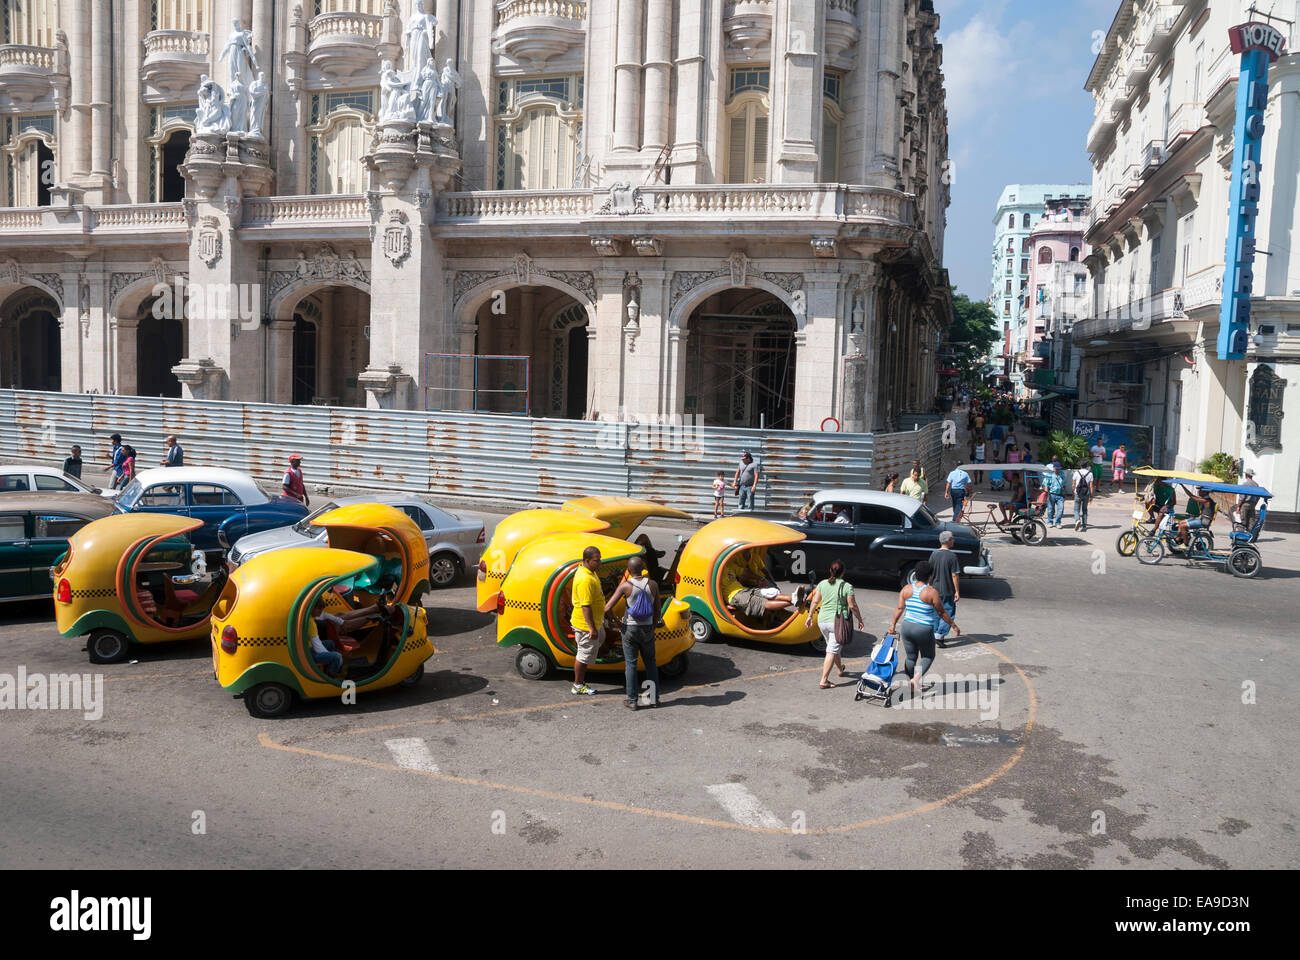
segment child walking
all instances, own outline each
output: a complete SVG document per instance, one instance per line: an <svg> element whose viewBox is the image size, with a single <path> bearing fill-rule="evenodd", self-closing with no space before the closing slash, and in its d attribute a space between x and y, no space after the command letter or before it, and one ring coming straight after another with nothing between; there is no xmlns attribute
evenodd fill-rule
<svg viewBox="0 0 1300 960"><path fill-rule="evenodd" d="M723 472L719 471L712 485L714 501L714 518L722 518L724 515L724 501L726 486Z"/></svg>

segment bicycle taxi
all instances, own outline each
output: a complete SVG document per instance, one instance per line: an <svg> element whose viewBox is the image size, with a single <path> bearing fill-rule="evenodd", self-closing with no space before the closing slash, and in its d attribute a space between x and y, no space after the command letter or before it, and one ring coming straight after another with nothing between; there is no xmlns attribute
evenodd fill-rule
<svg viewBox="0 0 1300 960"><path fill-rule="evenodd" d="M1228 572L1240 578L1254 578L1262 568L1262 557L1255 542L1263 528L1272 494L1264 488L1253 485L1230 484L1219 481L1198 481L1172 476L1166 482L1190 491L1197 489L1212 497L1220 510L1230 515L1234 512L1239 498L1246 497L1261 501L1259 512L1249 525L1234 521L1227 550L1215 550L1212 533L1207 529L1189 529L1187 543L1178 551L1190 565L1198 563L1223 563ZM1176 542L1177 535L1172 528L1175 518L1167 515L1154 534L1140 538L1136 551L1139 562L1150 565L1157 564L1163 559L1172 542Z"/></svg>
<svg viewBox="0 0 1300 960"><path fill-rule="evenodd" d="M961 522L972 528L982 539L994 532L1006 534L1014 542L1040 546L1048 537L1046 523L1041 519L1045 513L1046 497L1042 490L1042 476L1050 471L1050 466L1031 463L1001 464L965 464L958 468L971 476L973 482L968 488L966 503L963 510ZM996 473L1002 473L1007 479L1007 502L1013 503L1004 516L1000 503L990 503L983 514L975 514L974 497L982 477L991 478ZM1024 498L1011 501L1016 474L1020 474L1025 490Z"/></svg>
<svg viewBox="0 0 1300 960"><path fill-rule="evenodd" d="M1134 505L1131 528L1121 533L1117 538L1116 549L1121 556L1133 556L1141 538L1156 535L1156 489L1158 482L1179 479L1200 483L1219 483L1219 478L1208 474L1189 472L1162 470L1147 466L1133 471L1134 485ZM1213 537L1210 533L1212 546Z"/></svg>

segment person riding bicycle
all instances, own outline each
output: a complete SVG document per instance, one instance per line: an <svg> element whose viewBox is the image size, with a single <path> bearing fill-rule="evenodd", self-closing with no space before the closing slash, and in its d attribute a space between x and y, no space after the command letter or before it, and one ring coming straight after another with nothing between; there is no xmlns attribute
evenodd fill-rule
<svg viewBox="0 0 1300 960"><path fill-rule="evenodd" d="M1145 502L1149 521L1154 524L1158 525L1163 517L1174 512L1177 506L1177 496L1173 485L1169 484L1163 479L1157 479L1154 486L1152 497Z"/></svg>
<svg viewBox="0 0 1300 960"><path fill-rule="evenodd" d="M1208 529L1212 524L1217 506L1202 487L1196 487L1194 493L1189 495L1187 507L1188 517L1180 522L1178 541L1185 544L1189 543L1190 531L1197 529Z"/></svg>
<svg viewBox="0 0 1300 960"><path fill-rule="evenodd" d="M1016 511L1023 511L1027 509L1027 494L1020 473L1012 474L1012 487L1009 500L1000 503L1001 517L1003 523L1009 522Z"/></svg>

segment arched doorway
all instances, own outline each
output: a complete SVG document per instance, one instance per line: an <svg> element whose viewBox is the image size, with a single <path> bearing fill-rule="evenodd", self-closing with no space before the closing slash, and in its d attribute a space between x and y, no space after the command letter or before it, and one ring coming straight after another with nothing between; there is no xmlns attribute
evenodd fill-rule
<svg viewBox="0 0 1300 960"><path fill-rule="evenodd" d="M62 385L61 368L61 336L58 305L47 293L27 288L11 295L0 309L0 382L18 389L59 391Z"/></svg>
<svg viewBox="0 0 1300 960"><path fill-rule="evenodd" d="M137 379L136 392L139 396L179 398L182 394L181 383L172 371L185 355L185 326L181 319L154 316L155 297L145 301L139 312L139 321L136 334L136 363Z"/></svg>
<svg viewBox="0 0 1300 960"><path fill-rule="evenodd" d="M460 409L522 414L548 418L584 419L590 410L591 392L588 364L588 309L565 292L544 286L534 285L509 289L500 296L487 299L474 313L475 331L472 353L480 358L476 364L471 360L462 361L459 373L460 391L448 391L449 399ZM528 357L529 361L502 359L492 360L486 357Z"/></svg>
<svg viewBox="0 0 1300 960"><path fill-rule="evenodd" d="M181 202L185 196L185 181L181 174L180 168L184 163L189 149L191 136L189 129L178 129L169 135L161 146L159 176L160 180L158 197L160 202Z"/></svg>
<svg viewBox="0 0 1300 960"><path fill-rule="evenodd" d="M794 337L798 321L784 302L772 294L732 288L709 297L689 315L683 414L699 416L704 425L749 428L792 429L794 424L794 399L797 350Z"/></svg>
<svg viewBox="0 0 1300 960"><path fill-rule="evenodd" d="M292 379L291 402L302 405L365 406L365 394L357 379L369 359L368 332L370 297L363 291L349 286L335 285L320 288L300 299L292 310L293 331L290 375Z"/></svg>

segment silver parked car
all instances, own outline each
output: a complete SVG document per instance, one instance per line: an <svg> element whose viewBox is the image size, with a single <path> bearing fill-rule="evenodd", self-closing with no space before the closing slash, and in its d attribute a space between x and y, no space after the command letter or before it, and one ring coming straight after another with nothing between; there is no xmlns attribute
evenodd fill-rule
<svg viewBox="0 0 1300 960"><path fill-rule="evenodd" d="M327 530L312 523L317 516L340 507L360 503L381 503L402 510L420 527L430 552L430 581L434 588L453 586L467 571L476 570L486 545L486 528L481 518L467 514L455 514L442 509L415 495L404 494L350 496L333 500L316 509L296 524L240 537L229 551L228 560L232 566L238 566L253 556L290 547L327 546Z"/></svg>

